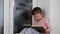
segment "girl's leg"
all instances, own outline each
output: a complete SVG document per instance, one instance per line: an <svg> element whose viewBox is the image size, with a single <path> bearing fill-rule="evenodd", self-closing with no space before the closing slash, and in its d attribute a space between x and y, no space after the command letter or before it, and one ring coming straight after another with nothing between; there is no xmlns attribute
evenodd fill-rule
<svg viewBox="0 0 60 34"><path fill-rule="evenodd" d="M26 32L24 33L27 34L42 34L40 33L34 29L32 28L28 28Z"/></svg>
<svg viewBox="0 0 60 34"><path fill-rule="evenodd" d="M25 34L25 33L27 30L27 28L25 28L18 34Z"/></svg>

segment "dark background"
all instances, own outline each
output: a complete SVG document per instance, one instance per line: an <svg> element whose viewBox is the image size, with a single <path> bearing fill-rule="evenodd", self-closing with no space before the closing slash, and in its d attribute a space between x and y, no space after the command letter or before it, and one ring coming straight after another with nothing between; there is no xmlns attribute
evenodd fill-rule
<svg viewBox="0 0 60 34"><path fill-rule="evenodd" d="M19 33L22 27L21 26L21 25L28 24L32 24L32 16L31 11L32 13L32 0L15 0L14 13L14 33Z"/></svg>

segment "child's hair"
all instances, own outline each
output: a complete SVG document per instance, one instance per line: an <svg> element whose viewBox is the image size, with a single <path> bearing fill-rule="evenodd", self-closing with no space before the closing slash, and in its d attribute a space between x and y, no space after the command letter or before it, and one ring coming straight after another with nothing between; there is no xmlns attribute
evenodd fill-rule
<svg viewBox="0 0 60 34"><path fill-rule="evenodd" d="M32 15L36 14L35 13L35 12L38 13L42 14L42 9L39 7L35 7L32 11Z"/></svg>

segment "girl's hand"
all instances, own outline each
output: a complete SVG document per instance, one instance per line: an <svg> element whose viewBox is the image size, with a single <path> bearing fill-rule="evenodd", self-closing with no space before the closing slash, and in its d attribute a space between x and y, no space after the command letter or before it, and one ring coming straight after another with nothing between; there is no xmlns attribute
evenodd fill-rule
<svg viewBox="0 0 60 34"><path fill-rule="evenodd" d="M51 30L52 29L46 29L46 34L50 34Z"/></svg>

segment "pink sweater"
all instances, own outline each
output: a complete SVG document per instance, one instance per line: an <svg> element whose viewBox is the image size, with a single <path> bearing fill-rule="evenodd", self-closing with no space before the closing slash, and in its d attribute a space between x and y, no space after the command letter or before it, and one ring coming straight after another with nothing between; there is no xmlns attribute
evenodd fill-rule
<svg viewBox="0 0 60 34"><path fill-rule="evenodd" d="M36 25L40 25L46 29L46 34L51 32L51 27L49 22L47 18L42 18L39 22L34 20L35 21L31 24Z"/></svg>

